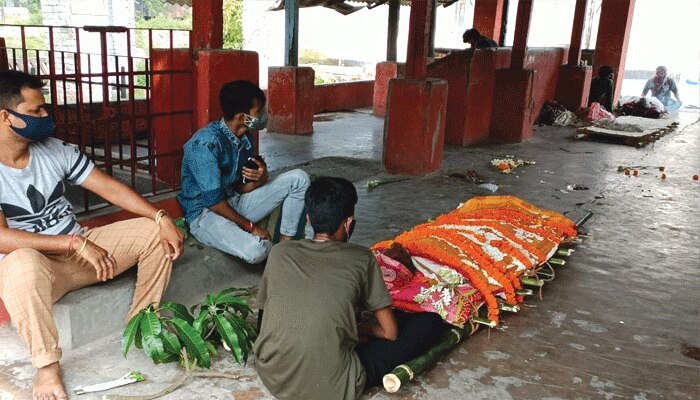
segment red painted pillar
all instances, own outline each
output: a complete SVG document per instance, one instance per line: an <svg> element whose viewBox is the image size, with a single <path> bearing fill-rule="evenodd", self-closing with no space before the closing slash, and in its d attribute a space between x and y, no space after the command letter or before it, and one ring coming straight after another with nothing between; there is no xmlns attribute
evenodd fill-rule
<svg viewBox="0 0 700 400"><path fill-rule="evenodd" d="M386 113L389 87L389 83L391 79L397 78L405 76L405 65L406 64L388 61L386 62L381 62L376 64L373 98L373 115L380 117L384 117Z"/></svg>
<svg viewBox="0 0 700 400"><path fill-rule="evenodd" d="M581 44L585 21L589 0L576 0L576 6L572 28L571 42L568 55L568 65L562 65L559 70L555 99L569 110L576 110L587 105L589 91L591 79L591 72L592 68L589 66L580 66L581 54Z"/></svg>
<svg viewBox="0 0 700 400"><path fill-rule="evenodd" d="M1 37L0 37L0 71L5 71L9 70L9 65L7 52L5 38ZM0 301L0 305L2 304Z"/></svg>
<svg viewBox="0 0 700 400"><path fill-rule="evenodd" d="M432 1L412 1L409 28L409 35L406 68L406 78L390 79L385 126L383 161L388 172L392 173L414 175L426 175L439 169L443 155L447 96L447 81L438 79L426 79L432 7Z"/></svg>
<svg viewBox="0 0 700 400"><path fill-rule="evenodd" d="M437 0L419 0L411 2L411 10L409 22L409 29L406 68L406 78L422 79L426 77L427 71L428 54L430 41L430 28L432 16L432 2Z"/></svg>
<svg viewBox="0 0 700 400"><path fill-rule="evenodd" d="M192 25L193 47L196 48L221 49L223 46L223 0L198 0L192 2Z"/></svg>
<svg viewBox="0 0 700 400"><path fill-rule="evenodd" d="M498 43L500 39L502 27L502 21L504 9L504 0L476 0L474 4L474 10L473 27L475 28L483 35L491 38Z"/></svg>
<svg viewBox="0 0 700 400"><path fill-rule="evenodd" d="M390 80L389 91L389 98L385 126L385 134L383 154L383 161L388 173L414 175L424 175L437 171L440 167L443 153L448 91L447 81L438 79L424 79L420 80L399 78Z"/></svg>
<svg viewBox="0 0 700 400"><path fill-rule="evenodd" d="M259 70L258 53L251 51L227 50L205 50L196 50L196 71L195 75L196 83L195 111L196 117L195 122L197 129L212 121L221 119L222 113L219 102L219 92L224 83L234 80L247 80L259 85Z"/></svg>
<svg viewBox="0 0 700 400"><path fill-rule="evenodd" d="M603 0L602 3L595 53L595 62L594 69L596 70L603 65L609 65L615 70L613 104L619 96L624 75L624 71L627 51L635 3L636 0Z"/></svg>
<svg viewBox="0 0 700 400"><path fill-rule="evenodd" d="M528 139L532 136L533 124L534 103L533 99L534 93L533 89L535 71L530 69L524 69L531 16L533 0L520 0L518 5L515 35L512 52L510 68L496 70L489 138L495 141L504 142L520 142Z"/></svg>
<svg viewBox="0 0 700 400"><path fill-rule="evenodd" d="M268 110L269 120L267 126L267 132L302 135L313 133L314 97L314 87L315 73L313 69L308 67L285 66L287 67L270 67L268 78Z"/></svg>
<svg viewBox="0 0 700 400"><path fill-rule="evenodd" d="M154 116L151 122L151 132L153 139L153 152L159 157L155 167L157 180L166 182L175 187L179 187L181 182L181 165L182 157L179 153L197 127L194 123L198 108L193 100L195 88L193 77L194 72L190 73L175 73L171 71L193 71L192 52L188 49L152 49L150 54L151 68L154 74L151 89L150 106Z"/></svg>
<svg viewBox="0 0 700 400"><path fill-rule="evenodd" d="M518 69L523 69L525 64L525 60L527 49L527 43L532 12L533 0L520 0L518 4L516 25L514 37L514 42L512 47L511 68Z"/></svg>
<svg viewBox="0 0 700 400"><path fill-rule="evenodd" d="M568 56L568 65L579 65L581 58L581 46L586 16L589 0L576 0L574 18L572 28L571 41Z"/></svg>

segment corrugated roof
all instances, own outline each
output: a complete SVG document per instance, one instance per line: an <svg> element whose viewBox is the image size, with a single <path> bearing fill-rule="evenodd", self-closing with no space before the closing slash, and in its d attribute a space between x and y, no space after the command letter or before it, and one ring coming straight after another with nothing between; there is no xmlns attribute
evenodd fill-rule
<svg viewBox="0 0 700 400"><path fill-rule="evenodd" d="M299 0L299 4L301 8L310 7L316 7L320 6L332 9L342 14L347 15L366 7L370 9L389 2L389 0ZM191 6L193 0L163 0L166 2L172 4L184 5ZM285 0L279 0L279 3L270 9L272 11L284 10ZM447 7L458 1L459 0L437 0L438 4ZM410 5L411 0L401 0L402 5ZM348 3L359 4L357 5L353 5Z"/></svg>

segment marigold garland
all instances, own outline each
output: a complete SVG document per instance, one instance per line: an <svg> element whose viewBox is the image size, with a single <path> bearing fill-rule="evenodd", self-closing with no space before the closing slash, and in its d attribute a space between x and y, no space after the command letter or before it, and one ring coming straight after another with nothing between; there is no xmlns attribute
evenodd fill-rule
<svg viewBox="0 0 700 400"><path fill-rule="evenodd" d="M460 258L442 250L436 246L431 246L425 243L421 243L417 240L399 240L398 237L396 241L403 245L412 255L417 256L424 257L443 264L459 272L468 279L471 285L482 293L488 309L488 318L496 323L499 323L499 312L498 303L495 296L489 287L482 274L471 268L465 266Z"/></svg>
<svg viewBox="0 0 700 400"><path fill-rule="evenodd" d="M514 291L523 287L519 277L532 275L538 266L542 264L555 248L564 241L576 236L575 223L560 214L540 209L520 199L510 196L485 196L472 199L452 212L440 216L434 221L421 224L395 238L375 244L372 249L381 251L396 242L404 246L411 255L423 257L455 270L464 276L474 288L481 293L487 306L489 319L498 323L499 309L496 294L505 292L507 304L519 304L524 299Z"/></svg>
<svg viewBox="0 0 700 400"><path fill-rule="evenodd" d="M546 255L528 243L516 237L510 230L503 226L503 222L494 220L466 218L462 216L446 214L450 218L441 218L435 221L453 225L460 225L489 228L491 232L498 236L505 238L504 244L498 244L499 249L503 249L505 254L509 254L517 258L524 266L528 267L534 262L521 252L522 250L517 249L508 242L518 243L526 252L543 262Z"/></svg>
<svg viewBox="0 0 700 400"><path fill-rule="evenodd" d="M479 246L457 232L453 230L440 227L426 227L413 234L420 236L422 232L429 229L430 236L439 238L451 243L456 247L461 249L466 258L471 258L475 265L479 268L485 271L486 274L496 280L506 291L507 302L512 305L517 304L514 291L513 284L507 276L507 271L502 264L496 262Z"/></svg>

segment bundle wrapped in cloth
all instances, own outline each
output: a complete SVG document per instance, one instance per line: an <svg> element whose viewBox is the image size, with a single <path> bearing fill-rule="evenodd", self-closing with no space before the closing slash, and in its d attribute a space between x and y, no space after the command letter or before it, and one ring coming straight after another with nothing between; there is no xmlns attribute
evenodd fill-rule
<svg viewBox="0 0 700 400"><path fill-rule="evenodd" d="M434 220L417 226L391 240L380 242L373 246L388 289L392 297L394 308L416 312L423 311L439 313L445 321L455 326L457 330L447 335L438 348L417 360L417 365L424 369L465 336L474 332L479 323L493 327L498 325L501 310L515 311L524 300L524 283L540 282L538 273L559 249L560 245L572 241L577 235L576 223L558 213L541 209L513 196L486 196L473 198L453 211L438 217ZM421 370L406 373L408 366L401 365L396 372L401 376L410 377ZM479 318L478 309L486 305L486 318ZM398 388L394 379L392 388Z"/></svg>

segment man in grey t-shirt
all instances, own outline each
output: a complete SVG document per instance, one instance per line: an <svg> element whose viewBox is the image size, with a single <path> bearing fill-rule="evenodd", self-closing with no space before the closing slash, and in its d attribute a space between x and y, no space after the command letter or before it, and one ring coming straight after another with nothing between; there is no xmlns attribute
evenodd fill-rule
<svg viewBox="0 0 700 400"><path fill-rule="evenodd" d="M42 91L43 82L34 76L18 71L0 71L0 296L18 333L29 349L33 366L38 369L32 395L36 399L67 399L61 376L59 361L61 357L52 305L69 291L110 279L138 263L136 290L128 318L153 302L158 303L168 283L173 260L181 254L183 235L163 210L158 210L130 188L102 172L75 146L52 138L55 126L45 107ZM109 202L142 217L87 230L78 225L70 203L64 198L65 182L82 187L102 197Z"/></svg>
<svg viewBox="0 0 700 400"><path fill-rule="evenodd" d="M342 178L317 178L306 191L305 204L315 236L312 240L288 241L274 246L269 256L258 293L258 304L262 307L261 330L255 344L256 368L263 383L279 399L329 400L336 399L354 400L360 397L364 388L378 384L382 376L398 365L413 358L434 344L446 328L438 314L430 313L405 313L391 310L391 300L375 257L368 248L348 243L355 224L354 209L358 196L352 183ZM377 322L358 324L354 315L357 307L373 312ZM368 340L359 345L361 336Z"/></svg>

